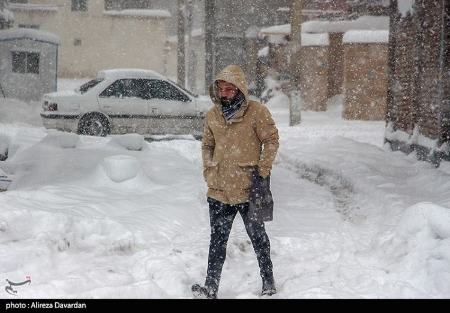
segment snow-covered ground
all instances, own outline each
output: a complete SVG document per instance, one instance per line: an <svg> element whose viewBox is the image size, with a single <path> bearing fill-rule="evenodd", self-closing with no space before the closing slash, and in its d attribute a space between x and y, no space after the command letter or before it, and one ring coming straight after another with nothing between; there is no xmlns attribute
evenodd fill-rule
<svg viewBox="0 0 450 313"><path fill-rule="evenodd" d="M18 101L0 100L1 113L12 117L0 119L0 139L9 144L9 159L0 163L0 169L13 179L8 191L0 193L0 277L17 283L31 278L31 284L15 287L17 296L0 291L0 298L189 298L192 283L203 283L206 271L209 235L209 219L201 167L201 143L194 140L143 141L140 136L133 135L99 138L49 131L40 126L38 116L31 115L21 122L28 104L19 104L25 109L15 116L10 108ZM447 162L437 169L428 163L417 161L414 156L390 151L383 146L384 122L345 121L340 118L342 98L330 100L328 112L302 112L302 123L294 127L288 127L287 97L279 93L267 103L280 128L280 149L272 173L272 190L275 202L274 221L266 224L271 243L275 275L278 291L274 298L450 298L450 171ZM255 255L238 215L231 234L219 294L219 298L259 298L261 281ZM30 108L30 115L38 111Z"/></svg>

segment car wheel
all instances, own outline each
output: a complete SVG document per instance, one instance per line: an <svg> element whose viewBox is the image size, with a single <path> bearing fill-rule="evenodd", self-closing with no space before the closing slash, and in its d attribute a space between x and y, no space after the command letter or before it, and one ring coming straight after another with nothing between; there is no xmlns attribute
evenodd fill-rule
<svg viewBox="0 0 450 313"><path fill-rule="evenodd" d="M79 125L79 133L83 135L100 136L104 137L110 133L110 128L109 123L106 117L100 114L91 114L82 118Z"/></svg>

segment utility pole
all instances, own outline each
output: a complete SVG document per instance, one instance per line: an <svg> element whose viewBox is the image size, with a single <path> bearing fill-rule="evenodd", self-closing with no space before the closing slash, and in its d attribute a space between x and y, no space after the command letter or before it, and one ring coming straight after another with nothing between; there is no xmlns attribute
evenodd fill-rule
<svg viewBox="0 0 450 313"><path fill-rule="evenodd" d="M187 79L186 86L189 90L193 91L196 87L195 80L196 80L195 73L195 69L193 68L194 62L192 43L193 19L193 0L187 0L186 16L187 14L187 40L186 51L185 55L187 56L187 68L186 66L187 74Z"/></svg>
<svg viewBox="0 0 450 313"><path fill-rule="evenodd" d="M301 56L301 34L302 12L304 4L302 0L293 0L292 5L290 18L291 24L290 63L291 68L289 94L290 104L289 108L290 114L289 125L291 126L298 125L301 120L301 97L298 88L299 88L301 68L301 60L299 59Z"/></svg>
<svg viewBox="0 0 450 313"><path fill-rule="evenodd" d="M178 41L177 46L177 80L179 85L185 87L185 73L186 73L185 69L186 65L185 58L185 16L184 11L185 7L184 0L178 0L178 4L177 9L178 13L177 34Z"/></svg>
<svg viewBox="0 0 450 313"><path fill-rule="evenodd" d="M293 0L290 19L291 23L291 73L293 80L297 87L299 83L301 68L301 63L298 59L301 49L301 26L302 20L303 0Z"/></svg>
<svg viewBox="0 0 450 313"><path fill-rule="evenodd" d="M214 68L215 70L214 61L214 51L215 29L215 0L205 0L205 94L209 94L209 86L212 82L214 78Z"/></svg>

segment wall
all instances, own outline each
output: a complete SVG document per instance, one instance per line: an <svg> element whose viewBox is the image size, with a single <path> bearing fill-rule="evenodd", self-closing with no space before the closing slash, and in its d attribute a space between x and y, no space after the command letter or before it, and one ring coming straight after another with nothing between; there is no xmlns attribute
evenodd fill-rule
<svg viewBox="0 0 450 313"><path fill-rule="evenodd" d="M388 48L387 44L378 43L349 43L344 45L344 81L343 85L344 95L344 102L343 117L346 119L369 120L384 120L386 113L387 87L387 52Z"/></svg>
<svg viewBox="0 0 450 313"><path fill-rule="evenodd" d="M57 3L57 12L46 12L14 10L16 25L20 23L35 24L41 25L40 29L55 33L62 39L59 54L59 75L65 77L93 77L100 69L121 67L150 69L160 72L164 72L163 56L167 35L168 17L144 17L112 16L104 14L104 1L88 1L88 11L71 12L71 1L46 1L50 3ZM76 39L81 39L81 45L74 45ZM33 1L38 4L43 1Z"/></svg>
<svg viewBox="0 0 450 313"><path fill-rule="evenodd" d="M329 46L302 46L299 57L301 61L300 89L304 104L305 105L303 109L307 110L322 111L326 111L326 103L328 96L328 80L329 66L328 62L329 58Z"/></svg>
<svg viewBox="0 0 450 313"><path fill-rule="evenodd" d="M329 62L328 85L328 99L336 95L342 94L343 77L344 59L344 52L342 40L343 38L343 33L335 33L331 32L329 35L329 57L328 64Z"/></svg>

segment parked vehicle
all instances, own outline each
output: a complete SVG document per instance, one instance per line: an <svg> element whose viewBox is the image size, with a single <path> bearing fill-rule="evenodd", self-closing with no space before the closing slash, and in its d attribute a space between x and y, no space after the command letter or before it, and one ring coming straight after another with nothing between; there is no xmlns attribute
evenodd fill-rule
<svg viewBox="0 0 450 313"><path fill-rule="evenodd" d="M209 97L195 95L158 73L150 70L132 69L110 69L99 72L96 78L82 85L75 90L50 93L44 95L41 116L45 127L87 135L98 136L105 136L109 134L115 134L136 133L144 135L190 134L200 138L203 130L203 121L206 111L213 105Z"/></svg>

